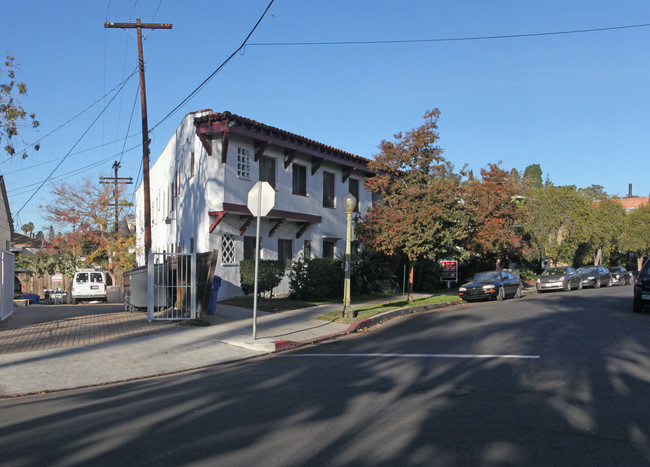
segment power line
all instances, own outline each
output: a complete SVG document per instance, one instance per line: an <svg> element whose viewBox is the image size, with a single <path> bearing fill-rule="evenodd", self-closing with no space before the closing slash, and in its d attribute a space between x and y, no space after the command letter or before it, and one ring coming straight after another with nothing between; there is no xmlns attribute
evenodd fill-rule
<svg viewBox="0 0 650 467"><path fill-rule="evenodd" d="M151 133L160 125L169 118L194 97L225 65L241 50L246 46L247 42L259 25L274 2L274 0L271 0L267 7L240 46L216 69L196 88L162 119L152 127L149 131Z"/></svg>
<svg viewBox="0 0 650 467"><path fill-rule="evenodd" d="M111 145L115 143L127 140L141 135L141 133L136 133L126 138L122 138L105 143L92 147L70 154L70 156L75 156ZM51 159L47 161L25 167L9 172L4 172L3 175L7 175L24 171L28 171L36 167L52 163L67 156L62 156L60 157ZM137 146L127 149L127 152L129 152L133 149L139 147ZM108 158L113 158L117 155L113 155Z"/></svg>
<svg viewBox="0 0 650 467"><path fill-rule="evenodd" d="M47 181L51 178L54 173L71 153L72 151L80 142L104 113L113 101L120 93L126 84L125 80L120 88L110 100L106 106L102 110L74 144L70 150L62 159L52 171L41 184L21 207L16 213L17 216L24 208L42 188Z"/></svg>
<svg viewBox="0 0 650 467"><path fill-rule="evenodd" d="M127 128L126 135L123 142L122 151L119 161L121 163L123 157L127 139L129 138L129 133L135 109L137 103L137 99L139 94L139 88L136 88L136 92L129 121Z"/></svg>
<svg viewBox="0 0 650 467"><path fill-rule="evenodd" d="M56 177L51 177L50 180L56 180L64 178L69 178L74 175L82 173L88 170L101 165L115 158L115 157L135 150L142 147L138 144L127 149L119 153L114 154L100 160L84 166ZM32 187L40 184L42 180L9 190L7 190L7 193L17 196L31 191ZM16 172L8 172L6 175L8 175ZM51 162L47 162L39 165L47 164Z"/></svg>
<svg viewBox="0 0 650 467"><path fill-rule="evenodd" d="M54 129L52 130L41 138L25 147L21 150L27 150L51 135L82 115L92 108L118 88L124 86L128 80L136 74L138 70L137 66L132 73L126 78L121 82L114 87L103 96L71 118ZM13 159L13 157L9 157L0 163L1 165Z"/></svg>
<svg viewBox="0 0 650 467"><path fill-rule="evenodd" d="M486 36L475 36L452 38L420 39L396 40L358 41L335 41L313 42L285 42L263 43L252 43L246 45L250 46L317 46L340 45L363 45L386 44L417 43L444 42L485 40L504 39L561 35L577 34L598 32L649 27L650 23L630 25L585 29L547 32L517 34Z"/></svg>
<svg viewBox="0 0 650 467"><path fill-rule="evenodd" d="M152 22L156 20L154 19L158 16L157 15L162 3L162 0L159 0L159 2L152 19Z"/></svg>

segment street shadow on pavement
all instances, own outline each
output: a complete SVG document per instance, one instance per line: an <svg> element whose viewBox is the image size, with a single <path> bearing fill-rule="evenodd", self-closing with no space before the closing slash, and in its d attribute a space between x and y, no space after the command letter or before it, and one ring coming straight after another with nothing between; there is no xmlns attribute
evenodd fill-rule
<svg viewBox="0 0 650 467"><path fill-rule="evenodd" d="M6 462L34 465L91 463L97 465L145 463L151 465L205 464L218 465L258 465L264 460L270 465L598 465L647 465L650 461L650 413L645 396L650 384L650 316L631 313L631 301L609 290L604 295L586 292L527 297L498 303L474 304L400 318L355 338L168 377L54 394L44 399L34 396L15 402L1 400L5 420L11 420L21 408L26 414L20 422L0 424L0 457ZM34 426L47 437L32 436ZM480 356L475 358L455 358L451 355Z"/></svg>

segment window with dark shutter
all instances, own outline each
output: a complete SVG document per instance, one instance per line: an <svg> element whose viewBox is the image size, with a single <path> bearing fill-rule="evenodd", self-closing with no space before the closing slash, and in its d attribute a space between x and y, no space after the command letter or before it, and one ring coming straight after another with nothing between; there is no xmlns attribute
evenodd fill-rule
<svg viewBox="0 0 650 467"><path fill-rule="evenodd" d="M357 201L354 210L355 212L359 212L359 207L360 203L359 196L359 180L351 178L349 180L349 193L353 195Z"/></svg>
<svg viewBox="0 0 650 467"><path fill-rule="evenodd" d="M278 260L283 262L286 269L290 269L292 267L293 251L293 241L289 239L278 239Z"/></svg>
<svg viewBox="0 0 650 467"><path fill-rule="evenodd" d="M306 196L307 192L306 187L306 167L302 165L294 164L292 166L292 194L297 195Z"/></svg>
<svg viewBox="0 0 650 467"><path fill-rule="evenodd" d="M333 173L323 172L323 206L330 208L335 208L335 177Z"/></svg>
<svg viewBox="0 0 650 467"><path fill-rule="evenodd" d="M335 240L324 239L323 242L322 256L323 258L327 258L334 259L335 247Z"/></svg>
<svg viewBox="0 0 650 467"><path fill-rule="evenodd" d="M275 159L265 156L261 156L259 160L259 180L268 182L275 190L275 173L276 163Z"/></svg>

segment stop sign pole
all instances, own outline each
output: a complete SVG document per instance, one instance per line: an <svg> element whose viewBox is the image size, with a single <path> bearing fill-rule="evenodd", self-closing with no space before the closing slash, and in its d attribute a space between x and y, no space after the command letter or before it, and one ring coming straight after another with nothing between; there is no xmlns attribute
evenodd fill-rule
<svg viewBox="0 0 650 467"><path fill-rule="evenodd" d="M255 184L248 194L248 201L247 206L251 213L257 217L256 236L255 261L254 292L253 323L253 329L252 336L254 341L257 337L257 331L256 327L258 300L258 280L259 268L260 250L259 246L260 240L260 220L261 216L266 216L274 206L275 198L275 191L269 183L260 181Z"/></svg>

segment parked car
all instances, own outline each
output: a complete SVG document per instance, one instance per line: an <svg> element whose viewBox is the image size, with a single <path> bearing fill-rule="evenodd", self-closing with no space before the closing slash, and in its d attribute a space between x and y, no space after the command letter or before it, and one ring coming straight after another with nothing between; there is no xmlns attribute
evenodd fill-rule
<svg viewBox="0 0 650 467"><path fill-rule="evenodd" d="M459 289L459 296L464 300L493 299L502 300L508 296L513 297L520 298L522 293L522 285L520 280L513 275L510 271L502 270L489 271L476 273L471 282L462 285Z"/></svg>
<svg viewBox="0 0 650 467"><path fill-rule="evenodd" d="M642 312L644 305L650 304L650 260L646 260L635 281L634 288L633 310L636 314Z"/></svg>
<svg viewBox="0 0 650 467"><path fill-rule="evenodd" d="M582 289L582 277L570 266L563 267L547 268L539 277L536 282L536 288L538 292L541 292L549 290L564 290L569 291L573 289Z"/></svg>
<svg viewBox="0 0 650 467"><path fill-rule="evenodd" d="M612 280L612 285L628 285L634 283L632 272L628 271L623 267L619 266L614 266L608 268L610 272Z"/></svg>
<svg viewBox="0 0 650 467"><path fill-rule="evenodd" d="M590 287L599 288L603 285L608 286L612 286L612 281L610 271L603 266L600 265L596 266L586 266L578 268L577 272L581 276L583 287Z"/></svg>
<svg viewBox="0 0 650 467"><path fill-rule="evenodd" d="M93 269L81 269L76 272L72 282L71 297L72 304L76 304L80 300L97 300L106 301L107 296L106 289L107 291L106 273Z"/></svg>

